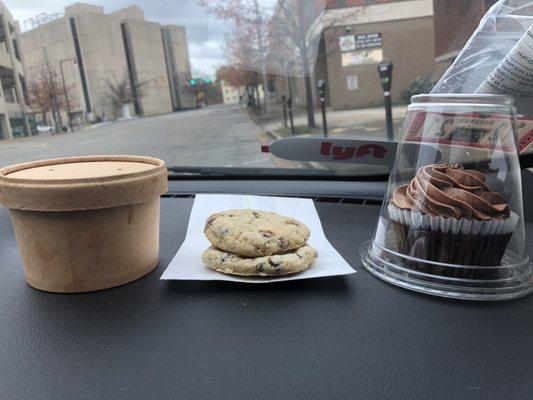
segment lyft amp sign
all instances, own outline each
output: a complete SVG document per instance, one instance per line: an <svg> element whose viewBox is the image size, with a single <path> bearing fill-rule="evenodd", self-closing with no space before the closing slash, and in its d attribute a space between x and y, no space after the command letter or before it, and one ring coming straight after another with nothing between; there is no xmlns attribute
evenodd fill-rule
<svg viewBox="0 0 533 400"><path fill-rule="evenodd" d="M397 142L366 140L323 138L303 138L289 138L277 140L269 146L269 152L278 157L289 160L298 161L335 162L361 164L391 166L394 161L396 152Z"/></svg>

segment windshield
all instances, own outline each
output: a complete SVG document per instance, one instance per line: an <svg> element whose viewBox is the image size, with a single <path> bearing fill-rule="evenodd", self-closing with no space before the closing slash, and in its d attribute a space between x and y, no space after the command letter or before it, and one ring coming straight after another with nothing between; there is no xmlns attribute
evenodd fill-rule
<svg viewBox="0 0 533 400"><path fill-rule="evenodd" d="M2 0L0 32L0 166L42 159L69 156L115 154L142 155L160 158L176 173L195 170L207 174L210 168L245 168L259 174L291 169L297 174L312 170L330 174L361 176L388 173L389 165L368 166L355 163L303 160L300 154L283 159L270 152L272 142L286 138L330 140L336 138L395 142L399 136L410 96L431 91L494 1L394 0L207 0L156 1L88 0L86 4L70 1Z"/></svg>

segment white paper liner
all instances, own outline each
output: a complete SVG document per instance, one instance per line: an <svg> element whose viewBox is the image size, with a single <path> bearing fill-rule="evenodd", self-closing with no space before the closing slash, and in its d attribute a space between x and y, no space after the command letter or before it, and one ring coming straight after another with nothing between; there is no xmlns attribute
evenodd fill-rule
<svg viewBox="0 0 533 400"><path fill-rule="evenodd" d="M509 233L513 231L519 219L518 215L512 211L508 218L499 220L483 221L472 219L468 219L445 218L441 216L432 216L408 210L402 210L389 203L388 208L390 219L396 222L404 224L416 229L429 229L436 231L469 234L473 234L492 235Z"/></svg>

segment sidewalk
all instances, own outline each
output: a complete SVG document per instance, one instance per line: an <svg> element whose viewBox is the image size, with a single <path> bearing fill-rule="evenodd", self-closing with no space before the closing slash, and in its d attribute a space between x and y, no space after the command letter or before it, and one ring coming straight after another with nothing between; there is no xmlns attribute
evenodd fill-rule
<svg viewBox="0 0 533 400"><path fill-rule="evenodd" d="M352 110L326 110L326 115L329 135L339 137L372 137L377 138L381 137L386 138L386 128L385 111L383 107ZM260 122L262 128L278 139L284 137L291 136L290 129L283 129L283 122L281 117L275 120L267 122ZM406 110L406 106L393 106L393 121L395 136L397 136L405 117ZM307 133L314 135L322 135L322 117L320 112L315 112L315 120L318 128ZM294 117L294 123L295 127L307 127L307 115L300 114Z"/></svg>

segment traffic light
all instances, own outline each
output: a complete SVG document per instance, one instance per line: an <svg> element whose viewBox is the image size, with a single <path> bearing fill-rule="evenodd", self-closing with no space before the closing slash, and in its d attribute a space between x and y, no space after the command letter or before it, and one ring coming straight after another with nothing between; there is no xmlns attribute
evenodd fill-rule
<svg viewBox="0 0 533 400"><path fill-rule="evenodd" d="M195 79L190 79L189 81L189 85L192 86L196 86L197 84L197 80Z"/></svg>
<svg viewBox="0 0 533 400"><path fill-rule="evenodd" d="M205 77L207 78L203 78L204 83L207 84L211 84L213 81L209 78Z"/></svg>

